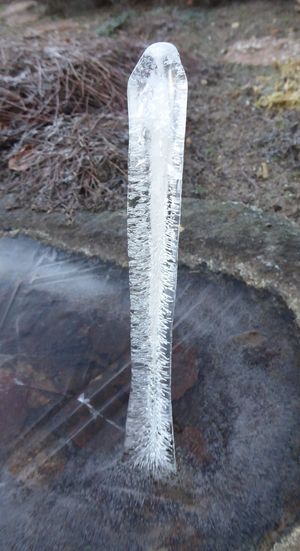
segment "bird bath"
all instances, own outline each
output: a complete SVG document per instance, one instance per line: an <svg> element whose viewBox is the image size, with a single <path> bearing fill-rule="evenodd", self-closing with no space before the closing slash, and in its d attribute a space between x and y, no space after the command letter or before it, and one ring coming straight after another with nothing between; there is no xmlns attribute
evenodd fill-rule
<svg viewBox="0 0 300 551"><path fill-rule="evenodd" d="M276 536L296 523L300 495L299 430L300 350L299 330L292 314L278 294L250 287L238 279L209 269L199 262L179 269L172 343L172 326L176 280L186 97L186 79L175 47L161 43L147 49L133 73L129 86L130 140L128 221L129 269L99 258L49 245L22 234L9 233L0 237L0 551L192 551L244 551L269 549ZM129 280L130 284L132 367L130 357ZM275 265L256 255L268 270ZM211 243L218 243L215 224ZM223 215L228 232L228 217L224 210ZM227 239L225 250L235 242ZM200 239L193 242L199 252ZM211 235L205 226L206 241ZM42 236L48 236L43 223ZM164 471L170 476L155 476Z"/></svg>
<svg viewBox="0 0 300 551"><path fill-rule="evenodd" d="M280 299L266 291L256 290L233 278L205 270L180 267L174 323L172 401L178 473L174 479L162 483L131 469L122 459L130 377L129 344L129 294L127 269L92 258L50 247L28 237L0 238L0 420L1 442L0 515L0 550L87 551L190 550L239 550L259 549L259 543L280 527L294 522L300 495L300 469L298 461L299 430L299 333L291 313Z"/></svg>

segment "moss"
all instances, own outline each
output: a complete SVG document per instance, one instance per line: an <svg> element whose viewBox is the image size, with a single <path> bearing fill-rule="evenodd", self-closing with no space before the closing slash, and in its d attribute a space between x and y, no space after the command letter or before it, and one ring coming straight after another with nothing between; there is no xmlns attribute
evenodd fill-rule
<svg viewBox="0 0 300 551"><path fill-rule="evenodd" d="M257 91L260 95L261 94L257 102L257 106L269 109L300 109L300 61L292 62L278 66L278 70L279 74L275 80L271 76L266 84L267 85L258 86Z"/></svg>

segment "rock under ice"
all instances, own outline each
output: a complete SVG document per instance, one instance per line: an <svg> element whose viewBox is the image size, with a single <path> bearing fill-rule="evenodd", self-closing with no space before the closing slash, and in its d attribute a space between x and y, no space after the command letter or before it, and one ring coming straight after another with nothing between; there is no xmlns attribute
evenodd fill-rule
<svg viewBox="0 0 300 551"><path fill-rule="evenodd" d="M177 49L170 43L156 43L147 48L130 76L128 87L129 133L128 237L131 314L131 339L132 381L126 428L125 450L135 465L151 472L157 476L176 470L171 401L171 371L172 329L177 277L178 240L181 205L181 193L187 98L187 80Z"/></svg>

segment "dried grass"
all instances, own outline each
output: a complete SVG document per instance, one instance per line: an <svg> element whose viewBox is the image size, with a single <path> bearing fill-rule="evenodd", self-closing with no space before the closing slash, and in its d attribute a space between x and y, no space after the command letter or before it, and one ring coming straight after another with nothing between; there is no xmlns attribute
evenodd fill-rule
<svg viewBox="0 0 300 551"><path fill-rule="evenodd" d="M70 214L82 206L89 209L114 208L124 200L126 183L127 131L126 98L126 82L138 56L139 46L132 47L125 39L114 40L94 38L61 43L37 40L29 43L25 40L16 45L0 44L1 69L0 75L0 164L6 189L19 190L21 200L37 209L48 210L63 208Z"/></svg>

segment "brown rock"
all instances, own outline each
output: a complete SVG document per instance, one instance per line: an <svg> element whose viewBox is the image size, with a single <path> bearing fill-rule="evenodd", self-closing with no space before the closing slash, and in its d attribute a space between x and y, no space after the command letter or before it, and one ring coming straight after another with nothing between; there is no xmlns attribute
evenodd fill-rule
<svg viewBox="0 0 300 551"><path fill-rule="evenodd" d="M210 463L210 456L206 444L205 440L200 430L196 428L191 426L187 426L179 436L178 439L179 444L191 453L200 463L205 464Z"/></svg>
<svg viewBox="0 0 300 551"><path fill-rule="evenodd" d="M2 447L3 446L10 444L19 433L24 423L28 409L28 390L24 387L17 385L15 382L13 373L8 369L2 369L0 371L0 435Z"/></svg>
<svg viewBox="0 0 300 551"><path fill-rule="evenodd" d="M173 354L172 383L172 399L177 400L183 396L187 390L191 388L198 380L198 363L196 350L190 348L187 350L182 344L175 347Z"/></svg>

